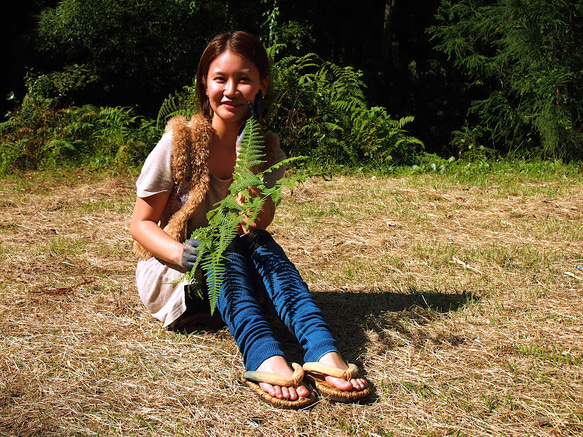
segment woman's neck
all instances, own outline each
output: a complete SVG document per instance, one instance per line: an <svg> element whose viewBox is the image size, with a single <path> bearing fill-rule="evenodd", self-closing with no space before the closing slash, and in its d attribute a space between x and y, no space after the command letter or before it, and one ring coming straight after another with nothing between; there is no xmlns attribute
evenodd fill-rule
<svg viewBox="0 0 583 437"><path fill-rule="evenodd" d="M218 178L225 180L231 178L233 173L236 161L236 140L238 133L237 129L214 120L212 124L214 129L213 137L211 143L209 162L209 169L212 174Z"/></svg>
<svg viewBox="0 0 583 437"><path fill-rule="evenodd" d="M223 147L227 148L234 147L236 142L236 139L239 133L239 128L235 125L231 124L227 124L222 120L215 116L212 120L212 126L215 132L215 136L214 140L218 141ZM215 144L216 147L220 144Z"/></svg>

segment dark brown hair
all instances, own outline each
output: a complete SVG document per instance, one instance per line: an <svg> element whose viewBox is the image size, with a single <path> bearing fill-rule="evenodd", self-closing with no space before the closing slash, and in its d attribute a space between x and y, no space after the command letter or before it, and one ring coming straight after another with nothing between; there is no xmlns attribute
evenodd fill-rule
<svg viewBox="0 0 583 437"><path fill-rule="evenodd" d="M200 59L197 71L196 92L200 105L199 112L210 118L212 113L208 96L206 94L207 76L211 63L218 57L227 51L244 57L251 61L257 68L261 79L269 78L269 59L265 49L260 41L252 35L243 31L229 31L218 35L213 38L207 46Z"/></svg>

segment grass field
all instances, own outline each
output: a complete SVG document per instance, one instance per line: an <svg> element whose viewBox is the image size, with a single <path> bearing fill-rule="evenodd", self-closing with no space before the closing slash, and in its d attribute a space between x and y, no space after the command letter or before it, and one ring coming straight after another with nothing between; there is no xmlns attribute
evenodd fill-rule
<svg viewBox="0 0 583 437"><path fill-rule="evenodd" d="M249 389L237 382L244 366L235 344L226 329L182 335L166 331L144 310L134 287L134 263L128 226L134 195L133 178L110 178L80 173L64 175L32 173L0 180L0 436L572 436L583 434L583 178L581 173L515 170L458 174L414 174L398 177L338 176L329 181L311 178L284 199L271 230L307 281L349 360L357 363L375 387L375 396L365 405L344 405L322 400L307 411L284 411L259 402ZM302 360L296 345L280 325L274 328L289 352L289 360Z"/></svg>

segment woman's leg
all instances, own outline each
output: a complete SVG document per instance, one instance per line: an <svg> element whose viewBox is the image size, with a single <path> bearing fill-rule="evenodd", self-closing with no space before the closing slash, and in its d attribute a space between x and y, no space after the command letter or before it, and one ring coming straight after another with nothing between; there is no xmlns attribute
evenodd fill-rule
<svg viewBox="0 0 583 437"><path fill-rule="evenodd" d="M217 307L242 352L247 370L262 370L291 377L292 370L286 362L280 343L275 340L266 320L255 291L248 263L248 252L243 245L255 250L252 257L260 275L264 282L271 301L278 314L298 340L306 352L305 361L327 360L331 356L339 356L337 352L337 343L331 335L322 315L298 272L267 232L259 235L238 239L234 245L237 249L228 253L224 286ZM279 398L295 399L299 396L308 396L308 392L304 386L296 388L279 387L266 384L259 384L264 390ZM340 364L333 362L327 363L343 369L347 366L342 360ZM328 381L342 389L349 389L342 387L343 381ZM258 252L257 241L268 243ZM270 262L279 267L270 275ZM246 240L251 240L252 245L244 244Z"/></svg>
<svg viewBox="0 0 583 437"><path fill-rule="evenodd" d="M294 373L286 360L280 343L276 341L265 318L263 310L259 303L250 275L248 262L245 252L232 251L227 253L226 272L222 292L217 304L218 309L243 354L246 370L257 370L289 377ZM282 399L296 400L300 397L307 397L311 394L304 385L293 387L276 386L265 383L259 383L260 387L272 396ZM239 239L234 246L236 247L240 241Z"/></svg>
<svg viewBox="0 0 583 437"><path fill-rule="evenodd" d="M280 344L274 337L257 298L250 275L248 261L239 241L235 241L231 248L234 249L226 253L225 276L221 295L217 303L217 308L238 345L243 356L246 370L256 370L262 362L275 355L285 356Z"/></svg>
<svg viewBox="0 0 583 437"><path fill-rule="evenodd" d="M250 257L260 278L265 286L268 298L271 302L278 316L295 336L305 352L304 360L307 362L312 361L317 361L327 353L337 351L338 347L321 312L309 290L293 263L288 259L283 250L273 239L267 231L254 231L245 236L247 246L251 254Z"/></svg>
<svg viewBox="0 0 583 437"><path fill-rule="evenodd" d="M267 231L256 231L249 236L249 247L252 252L251 258L259 275L263 281L268 295L279 317L296 337L305 351L304 360L308 362L317 361L345 371L348 366L338 352L338 344L331 334L322 314L296 268L287 257L282 249L273 239ZM366 389L368 382L363 378L355 378L348 381L327 375L326 381L333 386L343 391L354 390L358 391Z"/></svg>

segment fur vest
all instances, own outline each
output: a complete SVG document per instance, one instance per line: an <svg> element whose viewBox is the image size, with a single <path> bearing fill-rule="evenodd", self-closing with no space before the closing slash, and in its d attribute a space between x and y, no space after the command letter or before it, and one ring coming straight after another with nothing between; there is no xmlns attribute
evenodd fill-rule
<svg viewBox="0 0 583 437"><path fill-rule="evenodd" d="M173 185L166 207L165 216L170 218L164 229L167 234L177 241L184 242L187 237L187 227L188 221L196 212L202 204L208 190L210 182L210 174L208 166L210 143L212 138L213 130L210 121L203 116L197 114L192 116L190 122L183 116L173 117L166 126L166 131L172 131L172 162L171 162ZM279 146L279 140L276 134L270 131L264 134L264 141L265 163L251 169L255 174L265 170L275 163ZM134 251L140 258L145 260L151 258L152 254L145 249L140 243L134 241Z"/></svg>

